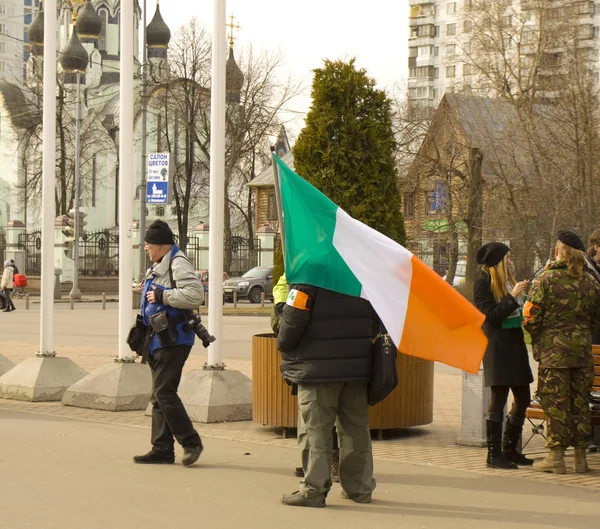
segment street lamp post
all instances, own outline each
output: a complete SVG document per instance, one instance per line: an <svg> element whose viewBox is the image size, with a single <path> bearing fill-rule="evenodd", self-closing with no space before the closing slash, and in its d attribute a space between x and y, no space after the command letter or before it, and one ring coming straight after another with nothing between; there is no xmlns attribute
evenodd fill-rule
<svg viewBox="0 0 600 529"><path fill-rule="evenodd" d="M140 201L139 224L139 267L138 282L142 282L145 277L146 259L146 255L144 250L143 239L146 229L146 182L147 160L147 109L148 105L147 96L148 69L147 58L147 34L146 30L147 22L147 0L143 0L143 28L142 51L142 93L141 97L142 113L141 178Z"/></svg>
<svg viewBox="0 0 600 529"><path fill-rule="evenodd" d="M76 89L76 119L75 142L75 161L74 159L75 172L74 223L73 260L74 260L73 279L73 283L70 295L71 299L81 299L81 293L78 285L79 273L79 239L81 235L80 216L79 212L80 208L81 181L80 174L81 140L81 70L76 71L77 78Z"/></svg>

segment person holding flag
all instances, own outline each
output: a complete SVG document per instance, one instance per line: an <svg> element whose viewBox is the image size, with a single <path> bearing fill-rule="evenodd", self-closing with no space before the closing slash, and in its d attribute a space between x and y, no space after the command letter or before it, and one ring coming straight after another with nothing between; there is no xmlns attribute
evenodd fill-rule
<svg viewBox="0 0 600 529"><path fill-rule="evenodd" d="M379 320L400 352L429 360L439 361L472 373L478 372L487 344L487 339L481 328L486 317L433 271L398 243L353 218L274 155L276 196L280 197L286 278L291 287L281 320L278 343L283 358L282 373L287 380L298 383L300 425L299 444L302 452L305 477L298 492L282 497L283 504L323 508L331 484L328 462L331 450L331 430L337 414L340 438L340 481L345 497L360 503L370 502L375 484L372 474L372 458L368 425L367 388L371 372L372 340ZM333 374L343 367L343 373Z"/></svg>

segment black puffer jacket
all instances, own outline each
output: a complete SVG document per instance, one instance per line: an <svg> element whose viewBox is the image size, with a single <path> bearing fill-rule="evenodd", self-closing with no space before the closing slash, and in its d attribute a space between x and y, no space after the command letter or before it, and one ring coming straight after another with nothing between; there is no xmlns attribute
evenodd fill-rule
<svg viewBox="0 0 600 529"><path fill-rule="evenodd" d="M289 303L285 305L281 319L277 345L283 360L281 368L283 378L290 383L369 381L371 376L372 362L372 340L376 318L375 312L368 301L308 285L291 285L290 296L294 297L294 290L299 291L308 295L308 301L305 308L298 308Z"/></svg>

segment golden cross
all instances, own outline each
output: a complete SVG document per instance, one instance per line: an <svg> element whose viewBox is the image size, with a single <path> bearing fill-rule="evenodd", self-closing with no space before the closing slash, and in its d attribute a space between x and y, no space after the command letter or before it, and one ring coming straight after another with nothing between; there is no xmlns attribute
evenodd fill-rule
<svg viewBox="0 0 600 529"><path fill-rule="evenodd" d="M234 24L235 17L232 13L230 16L230 21L227 25L230 31L229 40L229 44L230 48L234 48L233 47L234 42L233 33L235 29L240 30L241 26L238 24Z"/></svg>
<svg viewBox="0 0 600 529"><path fill-rule="evenodd" d="M77 16L78 14L77 12L77 8L79 5L83 5L85 2L85 0L71 0L72 6L72 19L74 24L77 20Z"/></svg>

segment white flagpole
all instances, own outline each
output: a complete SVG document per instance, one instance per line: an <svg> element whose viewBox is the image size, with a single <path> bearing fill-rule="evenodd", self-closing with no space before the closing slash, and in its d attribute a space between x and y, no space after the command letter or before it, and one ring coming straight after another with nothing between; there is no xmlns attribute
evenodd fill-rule
<svg viewBox="0 0 600 529"><path fill-rule="evenodd" d="M42 206L42 255L41 278L41 319L39 356L55 356L54 345L54 243L55 203L55 180L56 134L56 91L57 57L56 27L57 21L57 0L45 0L43 8L45 13L44 17L43 90L43 143Z"/></svg>
<svg viewBox="0 0 600 529"><path fill-rule="evenodd" d="M134 87L133 81L134 69L134 44L132 34L134 27L134 1L121 2L121 22L120 81L119 168L119 293L118 361L132 361L134 356L126 342L129 331L133 321L133 306L131 282L133 275L133 257L132 234L134 196L133 192L134 180L133 151L133 125Z"/></svg>
<svg viewBox="0 0 600 529"><path fill-rule="evenodd" d="M226 0L214 0L212 60L211 103L210 192L209 279L208 330L217 340L208 349L208 359L207 368L219 369L223 367L222 357L223 329L223 277L225 174L225 150L226 60Z"/></svg>

